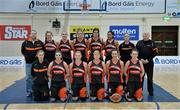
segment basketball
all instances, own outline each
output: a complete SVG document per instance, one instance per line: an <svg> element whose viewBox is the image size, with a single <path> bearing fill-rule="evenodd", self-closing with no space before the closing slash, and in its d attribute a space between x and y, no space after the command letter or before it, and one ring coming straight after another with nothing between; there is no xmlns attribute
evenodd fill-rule
<svg viewBox="0 0 180 110"><path fill-rule="evenodd" d="M111 96L110 95L110 100L115 103L122 101L121 100L121 96L119 94L115 93Z"/></svg>

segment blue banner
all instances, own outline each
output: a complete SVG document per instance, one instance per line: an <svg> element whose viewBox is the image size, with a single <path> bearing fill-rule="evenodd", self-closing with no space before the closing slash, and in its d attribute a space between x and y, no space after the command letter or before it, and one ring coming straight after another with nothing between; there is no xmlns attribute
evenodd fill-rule
<svg viewBox="0 0 180 110"><path fill-rule="evenodd" d="M124 34L126 34L126 33L130 35L130 40L139 40L139 26L133 25L135 26L110 26L109 29L114 32L114 39L117 40L123 40L124 38Z"/></svg>

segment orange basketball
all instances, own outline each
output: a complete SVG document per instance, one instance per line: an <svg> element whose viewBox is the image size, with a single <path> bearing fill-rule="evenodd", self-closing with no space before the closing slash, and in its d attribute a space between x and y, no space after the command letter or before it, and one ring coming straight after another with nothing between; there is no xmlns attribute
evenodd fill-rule
<svg viewBox="0 0 180 110"><path fill-rule="evenodd" d="M121 100L121 96L119 94L115 93L111 96L110 95L110 100L115 103L122 101Z"/></svg>

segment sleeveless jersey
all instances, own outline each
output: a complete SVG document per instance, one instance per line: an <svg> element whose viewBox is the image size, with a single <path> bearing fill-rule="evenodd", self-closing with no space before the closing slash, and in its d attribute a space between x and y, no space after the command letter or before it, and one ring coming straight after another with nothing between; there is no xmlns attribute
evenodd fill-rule
<svg viewBox="0 0 180 110"><path fill-rule="evenodd" d="M137 82L141 81L141 75L140 77L141 71L141 67L140 66L139 59L135 65L130 59L130 63L128 67L127 74L127 80L133 82L133 81Z"/></svg>
<svg viewBox="0 0 180 110"><path fill-rule="evenodd" d="M90 67L90 82L93 83L104 83L104 72L103 68L102 61L99 62L99 64L95 64L92 60L92 63Z"/></svg>
<svg viewBox="0 0 180 110"><path fill-rule="evenodd" d="M121 67L119 59L118 61L115 65L112 61L113 60L110 60L109 71L108 78L108 82L114 82L123 83L122 73L123 75L123 73L120 67Z"/></svg>
<svg viewBox="0 0 180 110"><path fill-rule="evenodd" d="M66 77L66 72L63 64L63 60L60 64L57 64L54 60L52 67L51 67L52 81L58 82L62 82L65 81Z"/></svg>
<svg viewBox="0 0 180 110"><path fill-rule="evenodd" d="M84 83L86 82L85 70L83 62L84 64L83 60L79 66L74 62L73 64L72 71L72 83L81 83L79 84Z"/></svg>

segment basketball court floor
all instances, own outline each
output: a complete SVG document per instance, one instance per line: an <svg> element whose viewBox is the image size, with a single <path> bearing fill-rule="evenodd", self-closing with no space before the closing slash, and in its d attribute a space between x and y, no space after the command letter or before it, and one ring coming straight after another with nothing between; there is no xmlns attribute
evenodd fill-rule
<svg viewBox="0 0 180 110"><path fill-rule="evenodd" d="M144 87L144 98L143 102L135 102L137 101L130 102L126 102L123 98L121 103L113 103L106 99L102 102L92 102L88 99L84 102L73 102L70 100L67 101L67 103L57 102L58 103L42 102L34 102L31 98L27 98L26 96L25 87L25 75L24 68L22 67L0 67L0 109L4 110L13 109L19 110L22 109L56 109L60 110L63 109L68 110L72 109L75 110L86 109L84 110L93 109L103 109L101 110L110 109L151 109L155 110L170 109L180 109L180 65L173 66L155 65L154 72L154 97L152 97L148 96L146 85L147 82L145 80Z"/></svg>

